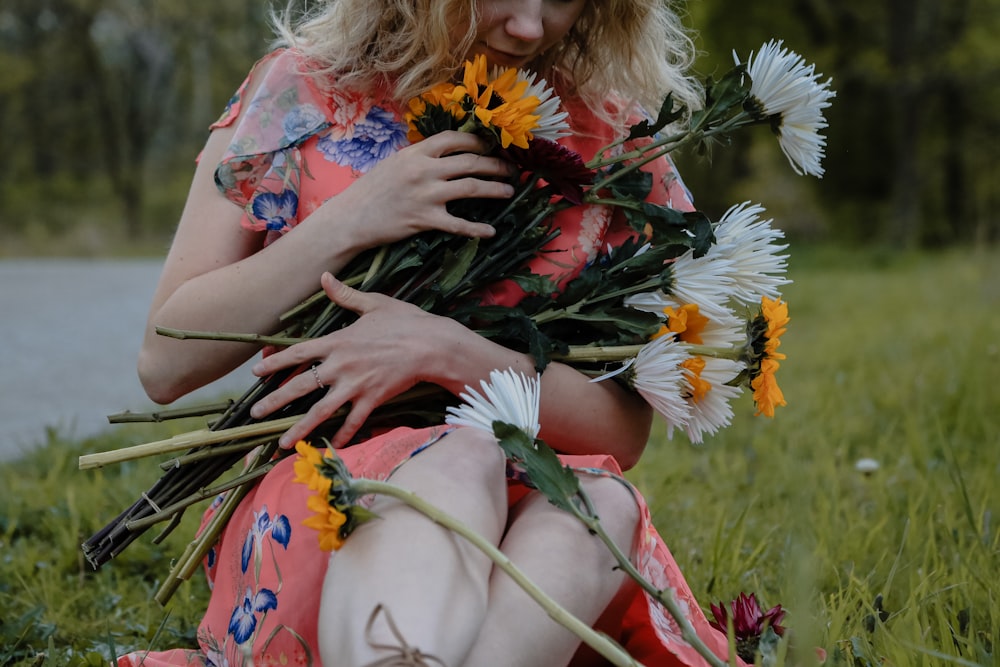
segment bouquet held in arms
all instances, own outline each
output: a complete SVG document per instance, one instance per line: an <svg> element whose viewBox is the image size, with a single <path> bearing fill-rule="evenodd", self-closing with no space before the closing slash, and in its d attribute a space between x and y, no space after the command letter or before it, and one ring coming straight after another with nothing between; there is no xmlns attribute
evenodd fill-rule
<svg viewBox="0 0 1000 667"><path fill-rule="evenodd" d="M696 443L731 423L734 402L746 388L760 414L770 416L785 402L775 376L783 356L778 350L789 316L778 289L785 283L786 247L760 205L746 202L733 206L720 220L647 201L653 177L641 167L684 147L699 148L746 126L769 126L796 173L822 176L824 112L833 93L812 67L778 42L769 42L717 81L707 82L703 109L681 109L668 94L655 118L643 119L588 160L557 142L569 129L557 95L538 77L515 69L489 71L482 57L466 64L461 81L441 83L411 101L406 115L411 143L446 129L477 133L492 143L495 151L518 166L515 195L509 200L463 200L448 204L455 215L493 225L497 233L489 239L472 239L431 231L362 253L337 275L342 282L360 290L381 292L460 322L493 341L531 354L540 373L553 359L574 366L597 381L618 382L642 395L674 430L681 429ZM147 492L82 546L93 567L103 565L154 524L168 522L160 538L174 527L186 507L226 491L225 501L176 565L157 597L163 603L181 581L193 573L242 498L275 463L278 437L323 396L321 390L300 398L260 421L250 416L250 406L307 366L260 378L241 398L224 406L207 406L202 414L213 417L206 429L135 447L81 457L82 469L155 454L178 453L161 464L166 473ZM583 204L619 208L634 233L630 239L604 253L559 290L551 277L531 274L524 265L560 233L552 219L558 211ZM282 316L286 327L275 335L157 330L164 335L287 346L336 331L356 318L318 293ZM456 399L440 388L419 385L373 411L368 423L440 423ZM527 296L514 308L483 305L478 297L484 287L503 280L514 280ZM187 410L120 417L132 421L191 415ZM310 437L318 440L338 427L339 412Z"/></svg>

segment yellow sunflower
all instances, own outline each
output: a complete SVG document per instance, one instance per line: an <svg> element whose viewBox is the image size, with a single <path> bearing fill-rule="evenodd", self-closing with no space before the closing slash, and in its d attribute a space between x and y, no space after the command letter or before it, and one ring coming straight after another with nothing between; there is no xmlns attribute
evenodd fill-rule
<svg viewBox="0 0 1000 667"><path fill-rule="evenodd" d="M462 79L460 84L440 83L410 101L405 115L409 128L408 135L412 143L427 136L420 128L420 121L434 108L446 112L464 124L458 129L470 131L482 130L494 136L504 149L512 145L526 150L536 130L545 136L555 138L565 131L565 113L558 110L558 100L543 82L514 68L508 68L491 76L484 56L478 55L472 60L465 63ZM478 125L470 124L474 118Z"/></svg>
<svg viewBox="0 0 1000 667"><path fill-rule="evenodd" d="M521 77L519 70L512 68L505 69L495 79L489 80L485 56L478 55L471 64L467 62L463 84L474 105L472 111L484 126L498 132L501 145L504 149L513 144L526 150L541 117L536 111L541 101L537 96L528 94L529 81Z"/></svg>
<svg viewBox="0 0 1000 667"><path fill-rule="evenodd" d="M427 137L418 127L418 121L426 115L429 107L436 107L446 112L452 116L459 122L463 121L468 115L461 103L462 95L456 102L455 98L457 86L449 81L437 85L420 95L409 100L408 109L403 116L408 125L408 140L413 144Z"/></svg>

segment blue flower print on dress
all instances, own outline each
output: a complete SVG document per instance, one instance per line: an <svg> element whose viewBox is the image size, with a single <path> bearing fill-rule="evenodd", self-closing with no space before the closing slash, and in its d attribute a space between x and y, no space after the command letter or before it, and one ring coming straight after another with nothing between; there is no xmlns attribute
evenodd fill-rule
<svg viewBox="0 0 1000 667"><path fill-rule="evenodd" d="M280 231L292 225L296 218L298 207L298 195L292 190L286 190L278 194L267 192L263 192L254 197L252 204L252 213L255 218L265 221L267 230L273 230Z"/></svg>
<svg viewBox="0 0 1000 667"><path fill-rule="evenodd" d="M287 140L292 143L296 143L309 136L329 123L318 107L311 104L300 104L290 109L284 116L282 120L282 129Z"/></svg>
<svg viewBox="0 0 1000 667"><path fill-rule="evenodd" d="M272 522L265 504L259 512L254 512L254 522L246 538L242 549L241 560L242 571L246 573L252 556L255 550L259 551L265 536L270 535L272 539L286 549L290 541L291 531L290 523L285 515L278 515Z"/></svg>
<svg viewBox="0 0 1000 667"><path fill-rule="evenodd" d="M320 138L316 146L327 160L343 166L349 167L361 173L367 172L383 159L407 144L406 127L390 112L378 106L373 106L365 118L354 124L350 136L337 139L332 138L329 134Z"/></svg>
<svg viewBox="0 0 1000 667"><path fill-rule="evenodd" d="M243 600L234 610L230 620L228 631L234 638L237 644L242 644L252 637L258 622L258 614L277 608L277 597L270 589L262 589L254 595L252 589L248 587Z"/></svg>

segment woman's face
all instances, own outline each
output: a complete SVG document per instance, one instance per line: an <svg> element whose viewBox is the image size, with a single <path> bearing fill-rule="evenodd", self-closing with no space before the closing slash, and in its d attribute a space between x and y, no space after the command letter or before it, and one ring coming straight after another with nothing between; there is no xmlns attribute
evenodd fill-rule
<svg viewBox="0 0 1000 667"><path fill-rule="evenodd" d="M589 0L477 0L479 19L475 33L475 40L466 56L469 60L476 55L484 55L490 65L519 68L523 67L549 48L561 41L573 26Z"/></svg>

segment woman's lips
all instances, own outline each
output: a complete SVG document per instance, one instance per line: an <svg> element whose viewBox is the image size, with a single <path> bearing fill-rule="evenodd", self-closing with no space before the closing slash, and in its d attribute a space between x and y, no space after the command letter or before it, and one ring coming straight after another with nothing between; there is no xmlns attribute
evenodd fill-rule
<svg viewBox="0 0 1000 667"><path fill-rule="evenodd" d="M490 65L498 65L504 67L520 68L530 60L530 55L520 55L508 53L488 46L484 48L484 53Z"/></svg>

